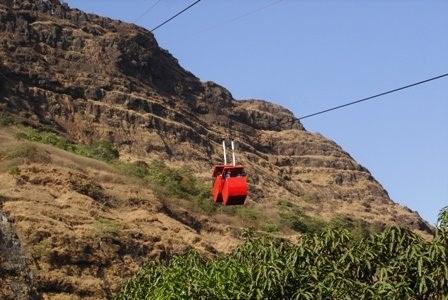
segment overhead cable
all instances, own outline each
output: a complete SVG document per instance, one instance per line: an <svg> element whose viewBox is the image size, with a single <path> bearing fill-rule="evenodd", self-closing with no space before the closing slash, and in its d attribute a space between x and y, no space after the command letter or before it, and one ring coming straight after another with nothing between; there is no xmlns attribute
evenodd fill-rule
<svg viewBox="0 0 448 300"><path fill-rule="evenodd" d="M198 0L188 6L165 21L158 25L154 28L149 31L153 32L159 28L163 26L180 15L186 11L190 9L201 1L202 0Z"/></svg>
<svg viewBox="0 0 448 300"><path fill-rule="evenodd" d="M336 110L362 102L371 100L382 96L400 91L406 89L426 83L443 78L448 76L448 73L446 73L441 75L424 80L404 86L390 90L371 96L350 102L330 108L310 114L299 117L298 120L302 120L308 118Z"/></svg>

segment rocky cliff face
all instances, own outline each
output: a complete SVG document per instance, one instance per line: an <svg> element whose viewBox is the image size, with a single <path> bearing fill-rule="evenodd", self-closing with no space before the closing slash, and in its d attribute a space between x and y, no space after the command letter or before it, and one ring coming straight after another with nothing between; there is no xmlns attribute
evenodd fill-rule
<svg viewBox="0 0 448 300"><path fill-rule="evenodd" d="M189 165L195 174L208 178L211 164L221 160L221 143L223 139L234 138L238 146L238 160L246 166L251 182L250 200L267 209L273 208L279 199L286 199L297 204L307 213L329 219L336 215L343 215L379 224L398 224L420 232L430 232L430 228L416 213L393 202L382 187L367 170L355 161L335 143L319 135L307 131L288 109L260 100L235 100L228 90L212 82L203 82L181 67L176 59L159 46L151 33L134 25L89 14L61 5L58 1L38 0L0 0L0 110L9 112L33 124L59 131L77 142L88 143L97 139L109 139L119 148L122 159L135 160L163 159L169 163ZM8 210L8 214L14 215L14 210Z"/></svg>
<svg viewBox="0 0 448 300"><path fill-rule="evenodd" d="M248 166L252 181L252 200L258 202L273 200L272 194L293 198L312 193L322 200L319 213L339 211L345 214L357 213L368 220L376 220L379 215L387 221L425 230L425 226L417 216L392 202L386 192L367 170L358 164L336 144L318 135L307 132L288 110L264 101L256 100L236 101L226 89L211 82L202 82L180 66L175 58L159 47L152 34L136 26L70 9L53 1L1 1L0 31L2 86L1 92L3 109L14 113L33 122L62 131L74 140L87 143L98 138L111 140L118 146L123 157L146 159L150 157L161 157L168 160L193 161L197 172L208 172L209 163L220 161L220 142L226 138L235 138L239 146L240 161Z"/></svg>
<svg viewBox="0 0 448 300"><path fill-rule="evenodd" d="M0 213L0 283L2 283L2 288L0 288L0 294L3 299L25 299L33 297L34 293L32 289L32 275L29 266L29 261L22 250L21 243L15 232L13 227L6 216Z"/></svg>

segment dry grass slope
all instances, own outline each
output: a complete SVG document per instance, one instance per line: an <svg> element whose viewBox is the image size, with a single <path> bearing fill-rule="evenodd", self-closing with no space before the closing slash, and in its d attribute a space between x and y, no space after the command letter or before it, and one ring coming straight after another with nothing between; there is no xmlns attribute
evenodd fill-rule
<svg viewBox="0 0 448 300"><path fill-rule="evenodd" d="M108 298L119 290L123 282L147 262L168 257L192 248L206 255L228 252L240 243L241 229L251 228L269 235L286 238L294 242L298 233L316 233L328 228L349 228L358 238L369 232L382 229L361 220L339 216L326 220L306 214L303 207L285 199L279 199L276 203L260 204L252 202L243 207L222 207L213 205L208 194L209 184L201 181L181 167L170 166L158 161L149 163L120 161L115 159L102 159L115 150L100 151L93 155L90 146L76 145L53 133L43 132L20 125L10 125L0 131L0 194L2 198L0 209L14 226L23 246L23 250L32 262L29 266L34 275L34 286L37 294L56 299L60 297L97 299ZM305 205L318 205L319 199L313 194L306 194L302 200Z"/></svg>
<svg viewBox="0 0 448 300"><path fill-rule="evenodd" d="M147 261L165 257L192 247L204 253L226 252L237 244L236 234L224 226L217 226L205 216L171 205L167 214L167 199L159 200L141 178L124 176L111 164L69 153L51 146L15 139L16 129L4 127L0 133L0 196L0 209L14 226L25 253L29 256L37 293L49 299L71 298L98 299L108 298L120 288L123 281ZM190 226L195 222L201 225L199 230Z"/></svg>

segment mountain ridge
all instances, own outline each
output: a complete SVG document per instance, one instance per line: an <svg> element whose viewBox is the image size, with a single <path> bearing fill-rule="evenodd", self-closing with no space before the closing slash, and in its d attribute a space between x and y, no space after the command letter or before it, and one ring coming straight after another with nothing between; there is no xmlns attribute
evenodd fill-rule
<svg viewBox="0 0 448 300"><path fill-rule="evenodd" d="M268 222L273 218L281 219L284 204L310 216L328 221L341 215L351 221L358 220L383 228L389 225L402 226L428 237L433 230L417 213L392 201L386 191L367 169L359 164L336 143L318 134L308 132L290 110L278 105L256 99L236 100L226 88L209 81L202 81L179 65L178 60L159 46L151 32L135 25L82 12L55 1L38 0L32 1L0 0L0 73L0 112L7 113L35 127L60 133L72 142L87 145L100 140L108 141L116 147L122 162L146 166L161 160L171 167L183 167L203 182L210 184L210 165L221 161L221 143L223 139L234 139L238 144L237 160L246 166L250 182L250 192L247 209L254 208L260 216L258 222ZM192 246L209 253L228 251L231 247L221 244L223 240L234 246L238 239L231 228L245 226L244 219L254 217L243 213L243 221L235 226L230 217L223 215L203 216L199 213L167 206L172 199L159 199L147 182L131 181L104 165L63 154L53 148L24 144L13 140L16 128L0 137L1 144L27 148L37 147L37 157L27 158L15 169L7 170L15 160L0 152L0 210L14 227L23 246L16 257L39 250L36 259L21 269L31 268L37 275L34 285L38 293L53 296L108 298L119 289L123 279L128 277L149 259L162 258ZM108 208L98 207L94 197L105 194L106 199L116 194L117 206ZM103 234L99 244L93 242L98 231L104 231L105 226L109 231ZM82 189L72 183L72 177L86 185ZM29 230L43 221L38 234ZM105 244L108 254L101 253L101 243ZM201 224L203 230L195 230L192 224ZM134 245L139 251L130 250L126 243ZM32 206L39 213L39 219L33 215ZM67 243L72 237L79 245ZM286 235L292 231L286 228L281 234ZM157 224L153 232L148 224ZM57 210L67 214L58 217ZM78 224L70 219L81 218ZM32 196L41 191L43 196Z"/></svg>
<svg viewBox="0 0 448 300"><path fill-rule="evenodd" d="M365 179L371 194L388 201L387 193L365 168L356 163L349 154L334 142L306 131L303 126L289 110L261 99L235 100L228 90L212 82L202 82L191 73L184 70L168 52L160 48L150 32L137 26L73 10L55 1L24 1L19 4L15 1L2 1L19 7L3 13L2 43L3 71L12 80L18 82L17 88L11 87L3 90L3 106L9 111L39 124L50 125L63 132L75 141L86 143L99 138L110 140L117 145L123 156L144 160L146 156L160 156L165 159L186 161L196 159L203 168L213 162L220 161L220 144L223 139L235 138L239 146L240 158L251 169L284 187L294 187L298 194L307 189L307 180L303 174L318 172L323 169L329 172L340 171L338 178L328 178L328 182L318 182L318 188L338 188L336 181L348 188L358 179ZM252 193L263 198L265 189L255 184ZM84 72L82 68L96 70L95 74ZM263 164L270 167L260 169Z"/></svg>

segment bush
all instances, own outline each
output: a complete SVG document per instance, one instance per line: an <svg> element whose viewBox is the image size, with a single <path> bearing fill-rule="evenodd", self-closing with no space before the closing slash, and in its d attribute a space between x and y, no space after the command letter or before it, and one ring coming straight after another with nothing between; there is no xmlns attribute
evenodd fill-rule
<svg viewBox="0 0 448 300"><path fill-rule="evenodd" d="M298 232L305 233L316 233L321 231L325 229L325 222L320 220L316 218L311 217L304 214L301 214L290 219L290 227L294 230Z"/></svg>
<svg viewBox="0 0 448 300"><path fill-rule="evenodd" d="M114 165L120 173L131 176L140 178L142 179L149 175L149 167L146 163L142 162L136 162L128 163L130 162L115 161Z"/></svg>
<svg viewBox="0 0 448 300"><path fill-rule="evenodd" d="M260 220L263 216L262 211L256 207L252 206L244 206L240 207L236 207L235 210L236 215L240 217L242 219L250 222L251 221L256 221Z"/></svg>
<svg viewBox="0 0 448 300"><path fill-rule="evenodd" d="M65 138L55 133L46 131L40 131L36 129L27 127L15 136L19 139L24 139L35 142L52 145L63 150L71 152L80 155L108 162L111 162L119 157L119 152L114 147L112 143L108 141L96 141L88 145L79 145L71 142Z"/></svg>
<svg viewBox="0 0 448 300"><path fill-rule="evenodd" d="M313 217L305 214L301 208L289 201L283 199L278 202L278 212L280 219L280 225L284 227L289 228L301 233L316 233L324 231L329 228L334 229L346 229L350 231L354 238L358 238L359 239L369 235L371 233L380 231L381 227L378 225L371 224L363 220L340 215L335 217L329 221L325 221L316 217Z"/></svg>
<svg viewBox="0 0 448 300"><path fill-rule="evenodd" d="M114 147L114 146L111 142L102 140L103 141L95 141L89 145L83 146L76 146L74 152L80 155L108 162L118 159L120 153Z"/></svg>
<svg viewBox="0 0 448 300"><path fill-rule="evenodd" d="M280 225L301 233L316 233L325 230L327 223L317 218L309 216L303 213L302 209L290 202L285 200L282 200L278 202L279 209L278 213L280 218Z"/></svg>
<svg viewBox="0 0 448 300"><path fill-rule="evenodd" d="M169 168L163 161L155 160L148 164L141 162L135 162L131 163L123 162L116 162L115 165L119 171L127 175L138 177L144 179L150 184L155 195L158 199L164 201L168 198L175 198L189 200L193 205L193 207L208 214L216 212L216 207L210 198L210 193L209 186L201 181L188 170L184 168Z"/></svg>
<svg viewBox="0 0 448 300"><path fill-rule="evenodd" d="M118 235L122 228L121 223L120 225L117 221L105 218L98 218L94 224L94 227L97 235L101 238L107 238L114 237Z"/></svg>
<svg viewBox="0 0 448 300"><path fill-rule="evenodd" d="M262 230L263 230L267 232L274 233L274 232L278 232L279 230L280 229L278 224L270 223L265 223L267 224L263 225Z"/></svg>
<svg viewBox="0 0 448 300"><path fill-rule="evenodd" d="M115 299L358 299L445 299L448 295L448 259L446 253L448 237L438 233L432 242L426 241L409 231L396 227L391 227L383 232L373 234L361 240L354 239L350 232L343 230L328 229L317 234L307 234L301 237L300 243L294 244L270 237L251 237L231 254L218 256L213 258L206 258L193 251L189 251L182 255L160 262L152 262L140 270L131 280L126 283ZM441 220L439 227L440 232L446 232L448 224ZM446 209L440 214L443 219L448 213Z"/></svg>
<svg viewBox="0 0 448 300"><path fill-rule="evenodd" d="M149 165L147 179L168 189L171 196L181 198L192 200L201 201L205 195L209 196L208 188L202 183L188 170L184 168L169 168L164 162L158 161L154 161Z"/></svg>
<svg viewBox="0 0 448 300"><path fill-rule="evenodd" d="M9 126L14 124L15 122L14 118L10 115L6 113L0 113L0 127L4 127Z"/></svg>
<svg viewBox="0 0 448 300"><path fill-rule="evenodd" d="M51 251L51 238L46 238L40 241L32 247L32 253L33 257L37 258L41 258L45 257L49 255Z"/></svg>
<svg viewBox="0 0 448 300"><path fill-rule="evenodd" d="M16 166L15 166L11 168L8 173L13 176L19 176L21 173L20 168Z"/></svg>
<svg viewBox="0 0 448 300"><path fill-rule="evenodd" d="M69 147L75 146L64 138L52 132L41 131L35 130L37 129L27 127L21 131L16 134L17 139L24 139L30 141L42 143L49 144L68 151L75 151Z"/></svg>
<svg viewBox="0 0 448 300"><path fill-rule="evenodd" d="M21 144L17 146L1 150L1 155L9 159L22 159L26 160L30 162L43 163L49 163L51 160L51 156L46 152L40 149L34 145L29 143L24 143L26 144Z"/></svg>
<svg viewBox="0 0 448 300"><path fill-rule="evenodd" d="M210 189L208 185L203 184L196 182L197 186L196 194L193 195L193 201L194 207L207 214L212 214L216 212L217 212L219 206L218 206L212 201L210 193Z"/></svg>
<svg viewBox="0 0 448 300"><path fill-rule="evenodd" d="M368 235L373 232L379 232L381 229L379 225L375 225L367 222L363 220L351 218L346 216L336 216L331 220L327 226L334 229L342 229L340 228L348 229L352 234L354 238L360 239Z"/></svg>

